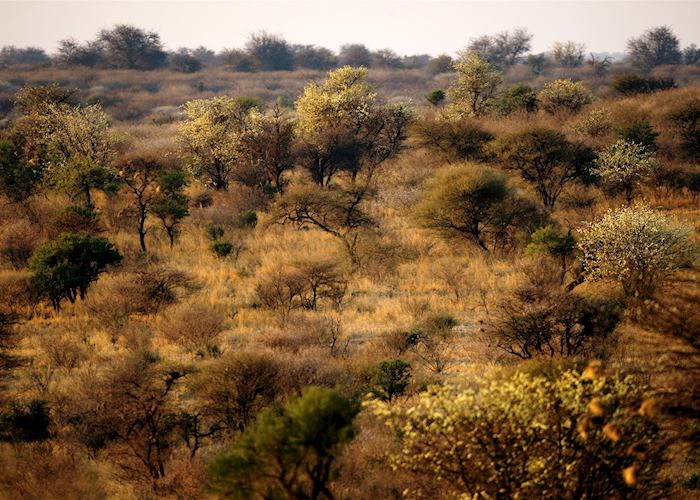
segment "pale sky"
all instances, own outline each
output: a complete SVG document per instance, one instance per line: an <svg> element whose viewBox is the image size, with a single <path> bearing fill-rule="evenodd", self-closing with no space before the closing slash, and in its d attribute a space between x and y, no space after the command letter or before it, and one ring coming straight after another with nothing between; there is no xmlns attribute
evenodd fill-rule
<svg viewBox="0 0 700 500"><path fill-rule="evenodd" d="M522 26L534 33L533 52L546 51L557 40L573 40L586 44L589 51L624 52L626 40L650 27L665 24L671 26L684 47L692 42L700 45L700 1L539 1L397 0L272 0L211 2L207 1L54 1L0 1L0 45L39 46L52 53L60 39L71 37L81 41L92 39L100 29L119 23L127 23L158 32L167 49L205 45L213 50L244 45L249 33L263 29L283 36L292 43L315 44L336 50L344 43L363 43L373 50L389 48L401 54L430 53L452 53L464 47L472 37Z"/></svg>

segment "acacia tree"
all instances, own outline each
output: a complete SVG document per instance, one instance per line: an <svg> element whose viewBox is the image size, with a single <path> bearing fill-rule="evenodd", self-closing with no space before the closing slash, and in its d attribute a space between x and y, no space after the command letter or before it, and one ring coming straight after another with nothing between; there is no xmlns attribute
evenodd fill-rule
<svg viewBox="0 0 700 500"><path fill-rule="evenodd" d="M254 425L249 427L232 445L229 450L217 456L210 464L210 488L216 493L229 498L243 499L252 498L294 498L316 500L320 498L334 499L329 483L336 473L335 462L343 446L353 439L355 432L353 421L359 410L358 406L340 396L335 390L317 387L308 387L303 389L300 397L290 401L279 413L268 409L260 415Z"/></svg>
<svg viewBox="0 0 700 500"><path fill-rule="evenodd" d="M150 70L166 65L167 57L158 34L154 32L146 31L136 27L124 24L119 24L110 29L100 31L96 42L101 54L102 61L109 67L124 69Z"/></svg>
<svg viewBox="0 0 700 500"><path fill-rule="evenodd" d="M295 163L295 158L293 150L294 130L294 123L279 106L275 106L271 112L267 114L255 113L251 118L251 127L241 136L242 148L242 155L253 180L257 180L263 187L270 186L276 191L283 192L285 182L283 177L285 172L293 168Z"/></svg>
<svg viewBox="0 0 700 500"><path fill-rule="evenodd" d="M271 211L274 221L285 223L290 223L300 228L314 227L333 236L340 240L354 264L358 264L356 250L358 242L363 230L374 225L373 219L366 213L364 205L368 194L366 188L344 189L338 188L324 189L311 185L300 185L289 189L284 195L277 200Z"/></svg>
<svg viewBox="0 0 700 500"><path fill-rule="evenodd" d="M146 223L147 217L158 195L159 181L165 167L160 161L145 157L133 157L122 164L118 177L126 187L137 211L137 228L141 250L146 253L146 246L145 237L147 232Z"/></svg>
<svg viewBox="0 0 700 500"><path fill-rule="evenodd" d="M311 173L313 180L321 186L329 187L335 174L343 170L349 172L354 182L361 173L365 178L365 183L369 182L380 165L393 156L400 150L411 115L407 107L403 105L385 106L377 104L375 91L366 81L367 69L346 66L328 73L327 79L321 84L311 83L296 102L297 117L297 134L300 144L300 156L303 166Z"/></svg>
<svg viewBox="0 0 700 500"><path fill-rule="evenodd" d="M620 283L627 298L648 299L657 288L669 280L672 275L695 258L695 250L692 243L691 229L685 226L674 224L659 212L644 206L637 207L625 207L612 211L608 211L602 218L587 226L582 230L578 245L582 253L583 276L594 281L610 281Z"/></svg>
<svg viewBox="0 0 700 500"><path fill-rule="evenodd" d="M566 116L577 113L586 105L592 101L592 94L579 82L574 82L569 79L557 80L546 83L539 92L537 96L540 106L547 112L554 115Z"/></svg>
<svg viewBox="0 0 700 500"><path fill-rule="evenodd" d="M624 191L628 204L632 202L634 190L638 183L653 174L659 167L652 150L640 144L623 140L618 140L599 154L593 172L601 177L605 183L614 188L620 189Z"/></svg>
<svg viewBox="0 0 700 500"><path fill-rule="evenodd" d="M552 54L555 60L560 66L568 68L580 67L583 64L585 55L585 45L577 43L573 41L567 41L565 42L555 42L552 49Z"/></svg>
<svg viewBox="0 0 700 500"><path fill-rule="evenodd" d="M150 479L153 483L166 476L168 461L178 440L177 395L181 384L189 372L185 367L163 362L152 352L139 350L118 361L114 361L96 377L92 376L83 380L80 388L73 397L74 401L66 413L65 418L72 423L71 428L77 439L93 452L101 450L114 457L118 466L128 475L140 479Z"/></svg>
<svg viewBox="0 0 700 500"><path fill-rule="evenodd" d="M187 196L183 192L187 182L184 172L177 170L172 170L161 175L158 181L157 194L152 201L151 210L160 220L169 240L171 249L173 246L176 238L179 232L179 226L181 222L189 213Z"/></svg>
<svg viewBox="0 0 700 500"><path fill-rule="evenodd" d="M508 186L504 178L491 169L474 164L467 164L457 167L446 167L438 171L426 184L425 193L415 209L414 214L419 224L448 239L465 238L473 242L485 251L493 251L511 244L515 231L537 223L541 218L539 211L531 203L515 194Z"/></svg>
<svg viewBox="0 0 700 500"><path fill-rule="evenodd" d="M187 118L181 126L180 131L189 154L188 163L195 177L201 177L206 184L218 190L228 189L234 168L243 155L241 142L243 135L253 127L253 116L258 117L258 112L254 101L226 96L213 97L215 98L189 101L183 106Z"/></svg>
<svg viewBox="0 0 700 500"><path fill-rule="evenodd" d="M646 30L643 34L636 38L632 38L628 41L627 46L631 62L642 69L649 70L657 66L667 64L679 64L682 59L682 55L678 39L668 26L661 26Z"/></svg>
<svg viewBox="0 0 700 500"><path fill-rule="evenodd" d="M256 68L266 71L292 70L294 65L294 55L291 45L280 36L261 31L256 33L251 34L246 46L246 50L254 59Z"/></svg>
<svg viewBox="0 0 700 500"><path fill-rule="evenodd" d="M473 40L467 48L476 53L483 60L497 67L502 68L508 67L513 65L520 60L523 55L530 50L533 35L529 33L523 28L517 28L511 32L507 31L503 31L495 35L483 35Z"/></svg>
<svg viewBox="0 0 700 500"><path fill-rule="evenodd" d="M84 207L90 209L94 208L91 192L92 188L103 188L111 182L113 177L111 166L114 150L107 116L98 105L75 107L64 104L49 104L45 109L45 114L42 121L48 160L45 178L50 185L64 190L73 201L81 203Z"/></svg>
<svg viewBox="0 0 700 500"><path fill-rule="evenodd" d="M457 81L448 88L448 95L452 101L448 111L459 116L480 116L486 113L494 102L496 91L502 80L500 74L487 61L483 59L475 52L468 51L452 66L457 75Z"/></svg>
<svg viewBox="0 0 700 500"><path fill-rule="evenodd" d="M53 307L56 311L60 310L60 303L65 297L73 304L77 298L84 299L90 284L98 279L99 275L106 271L107 266L118 264L123 258L111 243L102 238L96 238L86 235L65 233L56 240L42 245L36 250L29 262L29 269L33 274L33 282L39 291L48 297Z"/></svg>
<svg viewBox="0 0 700 500"><path fill-rule="evenodd" d="M576 143L570 143L561 132L545 128L537 127L505 135L499 138L494 142L493 151L496 157L506 168L518 171L523 179L533 184L544 205L547 209L553 209L556 201L567 184L585 175L593 158L593 154L588 148Z"/></svg>

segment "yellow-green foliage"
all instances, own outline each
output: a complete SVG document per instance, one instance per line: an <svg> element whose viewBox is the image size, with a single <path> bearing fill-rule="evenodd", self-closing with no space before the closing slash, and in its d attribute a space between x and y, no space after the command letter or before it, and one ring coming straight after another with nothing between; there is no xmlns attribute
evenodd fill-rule
<svg viewBox="0 0 700 500"><path fill-rule="evenodd" d="M542 109L551 114L570 113L574 113L578 112L586 105L592 101L592 94L579 82L574 82L569 79L564 80L555 80L544 85L538 96Z"/></svg>
<svg viewBox="0 0 700 500"><path fill-rule="evenodd" d="M47 174L49 182L66 191L73 200L83 196L83 203L91 206L90 188L94 184L99 184L99 179L105 175L105 168L109 167L114 153L114 149L110 134L108 117L98 105L75 107L63 104L52 104L47 107L43 120L46 142L48 146L50 159Z"/></svg>
<svg viewBox="0 0 700 500"><path fill-rule="evenodd" d="M486 113L493 103L496 90L502 79L498 71L493 68L488 62L482 59L474 52L468 51L452 66L458 76L457 80L448 90L448 95L452 101L447 113L459 116L479 116Z"/></svg>
<svg viewBox="0 0 700 500"><path fill-rule="evenodd" d="M424 392L408 408L374 400L367 403L370 409L393 430L399 441L399 448L392 456L393 468L409 471L427 479L429 483L461 498L578 498L585 492L595 498L620 495L636 487L651 493L657 469L652 460L659 455L660 442L656 441L657 427L648 415L649 403L640 411L641 391L630 378L589 376L584 377L576 371L567 371L554 378L518 372L512 378L483 380L467 388L451 385L435 386ZM406 495L421 497L428 492L409 490ZM622 472L629 468L634 481L629 481Z"/></svg>
<svg viewBox="0 0 700 500"><path fill-rule="evenodd" d="M633 189L638 182L647 178L659 168L653 152L644 146L635 142L631 142L620 139L599 154L594 172L602 178L604 182L612 187L620 188L625 191L628 203L632 200Z"/></svg>
<svg viewBox="0 0 700 500"><path fill-rule="evenodd" d="M228 96L221 96L213 98L189 101L183 106L187 119L179 127L190 154L190 166L194 175L204 177L205 182L218 189L224 189L228 187L233 168L242 155L242 139L245 134L254 131L260 112L246 101Z"/></svg>
<svg viewBox="0 0 700 500"><path fill-rule="evenodd" d="M368 71L363 67L357 67L345 66L328 73L327 78L322 84L312 83L306 86L303 93L296 102L296 107L298 118L297 133L304 141L315 142L328 127L360 127L370 117L371 109L375 103L376 95L371 85L366 82Z"/></svg>
<svg viewBox="0 0 700 500"><path fill-rule="evenodd" d="M646 206L636 206L609 211L601 218L583 229L578 245L581 250L585 276L593 280L618 281L628 296L648 297L661 284L682 267L692 260L695 254L691 237L691 229L687 226L675 224L661 213Z"/></svg>

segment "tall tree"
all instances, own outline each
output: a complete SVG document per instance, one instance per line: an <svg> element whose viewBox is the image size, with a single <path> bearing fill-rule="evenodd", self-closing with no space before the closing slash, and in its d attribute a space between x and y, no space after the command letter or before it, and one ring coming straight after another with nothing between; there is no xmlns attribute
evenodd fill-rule
<svg viewBox="0 0 700 500"><path fill-rule="evenodd" d="M110 29L105 29L100 32L97 38L97 43L101 50L104 63L109 67L124 69L151 70L164 66L167 61L167 55L163 49L160 37L157 33L148 31L127 24L119 24Z"/></svg>
<svg viewBox="0 0 700 500"><path fill-rule="evenodd" d="M682 60L682 55L679 44L679 40L668 26L661 26L646 30L643 34L636 38L632 38L628 41L627 46L631 62L642 69L649 70L659 65L672 64L679 64Z"/></svg>

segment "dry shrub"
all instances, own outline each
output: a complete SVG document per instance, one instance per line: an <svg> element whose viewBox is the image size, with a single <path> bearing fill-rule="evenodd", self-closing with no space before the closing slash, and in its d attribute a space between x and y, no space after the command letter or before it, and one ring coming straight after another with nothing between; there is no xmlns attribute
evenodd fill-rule
<svg viewBox="0 0 700 500"><path fill-rule="evenodd" d="M215 355L219 353L219 348L216 342L218 337L226 328L226 316L221 310L200 302L178 304L167 311L166 318L160 328L161 333L166 339L183 347L197 356L204 357Z"/></svg>
<svg viewBox="0 0 700 500"><path fill-rule="evenodd" d="M26 219L20 219L5 225L0 231L0 260L7 262L16 269L20 269L26 266L28 260L31 256L39 243L40 237L40 231Z"/></svg>
<svg viewBox="0 0 700 500"><path fill-rule="evenodd" d="M26 317L31 316L37 303L37 296L31 282L32 274L25 271L0 271L0 312L7 312Z"/></svg>
<svg viewBox="0 0 700 500"><path fill-rule="evenodd" d="M282 328L265 333L261 338L262 343L270 348L290 352L298 352L305 349L321 349L327 354L334 356L347 353L350 344L350 340L344 331L340 318L336 317L299 313L287 317Z"/></svg>
<svg viewBox="0 0 700 500"><path fill-rule="evenodd" d="M88 500L102 500L108 497L105 486L98 475L96 467L85 459L86 455L70 448L57 446L51 442L44 443L27 443L18 445L0 444L0 468L3 472L0 482L0 497L33 500L63 500L69 498L78 498Z"/></svg>
<svg viewBox="0 0 700 500"><path fill-rule="evenodd" d="M59 335L54 332L50 332L50 341L48 338L42 343L41 347L49 361L51 366L68 370L76 368L89 358L90 354L86 345L70 334Z"/></svg>
<svg viewBox="0 0 700 500"><path fill-rule="evenodd" d="M250 424L260 410L273 403L280 392L282 365L270 353L250 352L232 353L217 359L192 386L201 403L201 411L213 424L216 428L221 429L230 436L242 431Z"/></svg>
<svg viewBox="0 0 700 500"><path fill-rule="evenodd" d="M258 274L258 281L256 287L256 292L260 301L265 307L279 311L285 316L295 309L316 310L322 303L340 307L346 291L348 282L343 261L337 257L331 256L324 257L312 255L297 258L288 263L273 264L262 269Z"/></svg>

